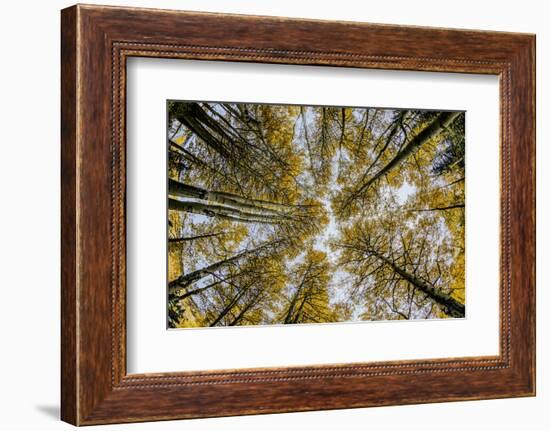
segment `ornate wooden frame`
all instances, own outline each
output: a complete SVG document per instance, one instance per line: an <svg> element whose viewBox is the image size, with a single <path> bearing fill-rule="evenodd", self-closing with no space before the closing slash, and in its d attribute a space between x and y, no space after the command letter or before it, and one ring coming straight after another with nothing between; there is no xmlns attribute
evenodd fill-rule
<svg viewBox="0 0 550 431"><path fill-rule="evenodd" d="M62 10L61 44L62 52L62 189L62 378L61 419L76 425L359 407L535 395L535 35L261 17L79 5ZM500 76L501 134L501 245L500 352L499 356L321 366L127 375L125 359L125 66L128 56L138 56L233 61L492 74Z"/></svg>

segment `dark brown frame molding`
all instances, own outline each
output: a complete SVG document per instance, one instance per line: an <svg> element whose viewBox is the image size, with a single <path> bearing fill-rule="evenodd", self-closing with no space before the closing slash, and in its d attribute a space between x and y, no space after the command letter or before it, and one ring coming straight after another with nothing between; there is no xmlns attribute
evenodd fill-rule
<svg viewBox="0 0 550 431"><path fill-rule="evenodd" d="M62 342L61 419L77 425L329 409L526 396L535 395L535 35L246 16L160 10L78 5L61 11L62 89L61 97L62 225ZM501 166L500 355L493 357L470 357L429 360L256 369L128 375L126 371L125 329L125 135L126 59L131 56L355 67L364 68L492 74L500 76Z"/></svg>

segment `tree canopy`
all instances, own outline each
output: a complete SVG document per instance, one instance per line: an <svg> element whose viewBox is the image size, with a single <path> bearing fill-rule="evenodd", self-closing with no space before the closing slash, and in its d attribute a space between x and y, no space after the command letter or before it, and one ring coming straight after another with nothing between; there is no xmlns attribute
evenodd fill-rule
<svg viewBox="0 0 550 431"><path fill-rule="evenodd" d="M170 327L186 327L282 324L465 317L464 261L465 191L465 124L464 113L415 110L170 101L168 105L168 321Z"/></svg>

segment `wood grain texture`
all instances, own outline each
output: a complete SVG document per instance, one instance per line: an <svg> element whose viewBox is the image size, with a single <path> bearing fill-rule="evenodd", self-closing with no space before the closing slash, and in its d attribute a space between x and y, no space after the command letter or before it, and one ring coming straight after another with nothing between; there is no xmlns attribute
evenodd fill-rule
<svg viewBox="0 0 550 431"><path fill-rule="evenodd" d="M76 273L77 242L76 237L76 129L77 120L76 115L77 85L76 80L77 46L77 26L76 9L72 8L62 14L61 31L61 138L62 142L61 153L61 247L62 262L61 271L61 312L62 316L61 335L61 416L63 420L73 423L78 422L77 407L78 403L77 386L78 367L77 362L77 307L76 290L77 286Z"/></svg>
<svg viewBox="0 0 550 431"><path fill-rule="evenodd" d="M80 5L62 10L62 419L76 425L326 409L534 395L535 387L535 187L534 99L535 41L534 35L319 21ZM126 58L139 56L212 60L494 74L500 76L501 100L501 301L500 356L302 367L127 375L125 353L125 151Z"/></svg>

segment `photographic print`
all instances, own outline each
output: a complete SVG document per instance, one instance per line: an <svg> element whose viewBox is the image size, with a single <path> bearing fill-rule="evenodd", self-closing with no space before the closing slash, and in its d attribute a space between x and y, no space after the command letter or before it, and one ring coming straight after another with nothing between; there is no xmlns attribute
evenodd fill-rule
<svg viewBox="0 0 550 431"><path fill-rule="evenodd" d="M168 262L167 319L169 328L326 323L395 320L465 318L465 113L461 111L438 111L388 108L291 105L176 100L167 102L167 258Z"/></svg>

